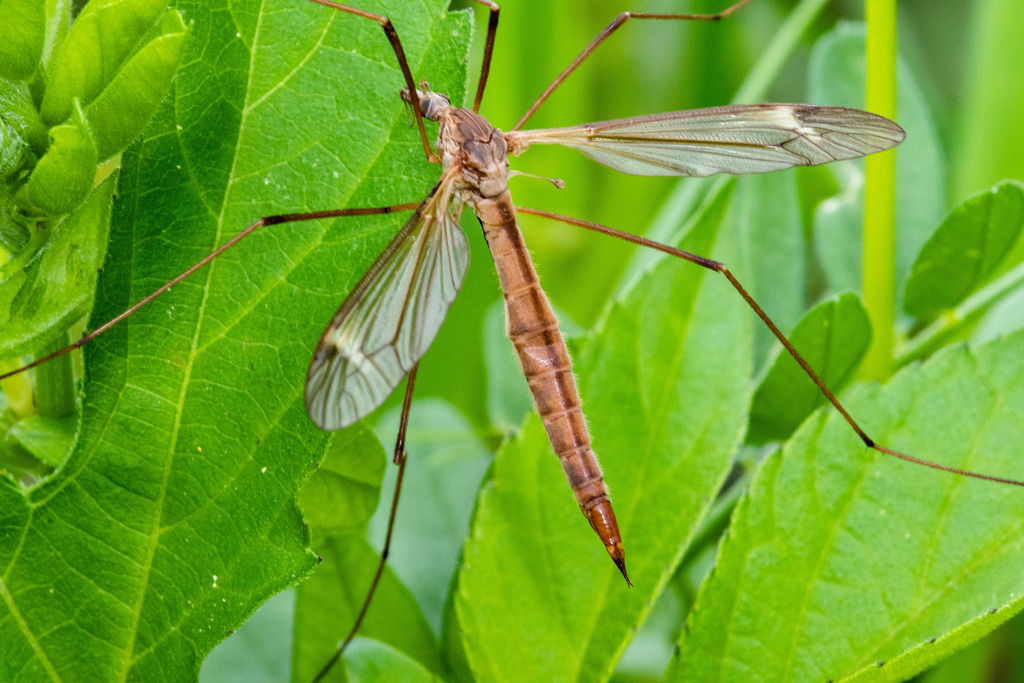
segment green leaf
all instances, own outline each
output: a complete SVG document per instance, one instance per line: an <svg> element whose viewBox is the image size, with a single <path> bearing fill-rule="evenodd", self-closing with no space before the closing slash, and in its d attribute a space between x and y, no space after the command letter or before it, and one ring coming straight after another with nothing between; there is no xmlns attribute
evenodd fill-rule
<svg viewBox="0 0 1024 683"><path fill-rule="evenodd" d="M77 98L87 107L117 75L129 58L139 47L142 40L165 11L166 3L162 0L91 0L75 20L67 36L58 44L52 61L41 108L42 119L50 126L65 120L72 113L72 102Z"/></svg>
<svg viewBox="0 0 1024 683"><path fill-rule="evenodd" d="M4 119L0 117L0 181L2 181L9 175L19 168L25 156L27 144L17 130Z"/></svg>
<svg viewBox="0 0 1024 683"><path fill-rule="evenodd" d="M292 652L292 680L309 681L329 659L356 619L379 562L379 556L363 538L370 516L377 504L384 472L385 454L376 438L363 427L357 425L334 435L324 462L302 492L302 507L314 531L312 543L322 555L316 574L298 586ZM385 643L435 671L440 667L435 639L413 596L394 576L391 562L374 599L374 605L360 633ZM390 508L391 496L384 496L383 508L386 512ZM406 509L416 506L406 498Z"/></svg>
<svg viewBox="0 0 1024 683"><path fill-rule="evenodd" d="M323 463L302 490L301 501L307 520L317 529L325 533L363 529L377 506L384 469L384 455L373 437L358 426L334 434L331 439ZM368 455L375 451L379 453L373 457Z"/></svg>
<svg viewBox="0 0 1024 683"><path fill-rule="evenodd" d="M96 145L98 159L106 159L121 151L131 142L139 136L168 90L181 59L186 29L178 12L167 12L161 22L161 35L144 46L121 67L99 95L85 109Z"/></svg>
<svg viewBox="0 0 1024 683"><path fill-rule="evenodd" d="M266 229L86 347L82 432L64 468L28 493L5 485L0 495L4 532L0 541L4 592L0 632L6 655L0 659L0 680L14 676L90 680L194 680L203 656L270 596L309 574L317 562L295 497L324 452L327 436L312 425L303 408L302 385L313 347L337 306L404 219L400 216L284 225ZM394 204L422 198L437 177L396 93L403 81L380 24L305 2L282 0L248 13L226 3L182 3L181 12L195 20L171 100L159 108L146 141L125 152L110 253L103 270L92 327L113 317L261 216L291 211ZM402 4L391 13L414 71L462 100L467 22L460 16L444 19L444 2Z"/></svg>
<svg viewBox="0 0 1024 683"><path fill-rule="evenodd" d="M418 402L409 417L407 435L408 471L402 486L402 496L388 564L415 597L428 622L436 632L441 630L445 604L469 528L478 493L491 462L492 452L479 438L465 418L447 402L429 398ZM399 428L400 410L397 406L380 417L376 429L379 438L391 445ZM378 508L369 525L369 537L380 545L386 533L390 499ZM386 472L383 489L390 492L394 490L397 468L390 466Z"/></svg>
<svg viewBox="0 0 1024 683"><path fill-rule="evenodd" d="M714 570L700 593L681 641L671 680L725 680L743 678L753 671L766 680L838 680L859 672L870 679L904 680L1016 613L1022 607L1020 569L1024 556L1021 529L1024 501L1018 488L977 481L900 462L867 450L838 414L828 410L807 421L781 453L766 460L747 497L737 509ZM1015 335L972 352L962 347L947 350L925 363L904 369L884 387L863 386L844 396L844 403L875 439L903 452L935 458L946 465L1022 478L1018 449L1024 438L1024 335Z"/></svg>
<svg viewBox="0 0 1024 683"><path fill-rule="evenodd" d="M601 458L626 547L626 564L636 584L628 589L598 540L578 511L536 414L528 419L523 432L500 451L491 479L481 494L471 536L466 546L455 601L469 663L476 678L491 680L599 680L608 676L658 591L673 572L685 546L720 486L741 438L748 395L750 320L739 297L722 277L675 259L663 259L633 288L622 291L588 340L575 366L596 449ZM722 186L688 228L684 248L703 254L713 253L720 240L718 232L731 195L731 184Z"/></svg>
<svg viewBox="0 0 1024 683"><path fill-rule="evenodd" d="M28 198L35 207L50 215L58 215L70 213L76 209L89 194L96 176L97 150L80 108L76 105L74 114L65 125L56 126L50 129L50 146L46 153L38 162L27 183Z"/></svg>
<svg viewBox="0 0 1024 683"><path fill-rule="evenodd" d="M864 306L856 295L848 293L835 299L824 302L808 312L788 337L790 341L831 391L838 392L856 369L867 350L871 337L870 323ZM769 371L758 387L752 403L748 442L757 444L786 439L813 411L826 403L827 399L806 373L788 353L779 348Z"/></svg>
<svg viewBox="0 0 1024 683"><path fill-rule="evenodd" d="M103 263L110 220L112 198L117 178L112 176L91 192L86 200L75 212L45 224L37 233L35 242L27 246L12 260L0 268L0 358L10 358L37 350L65 333L69 325L83 316L92 300L100 267Z"/></svg>
<svg viewBox="0 0 1024 683"><path fill-rule="evenodd" d="M39 0L3 0L0 4L0 26L4 26L4 38L0 43L0 78L15 80L28 78L38 66L43 48L46 30L45 3Z"/></svg>
<svg viewBox="0 0 1024 683"><path fill-rule="evenodd" d="M30 146L36 154L44 153L49 143L48 130L40 119L27 84L20 82L0 79L0 110L2 117Z"/></svg>
<svg viewBox="0 0 1024 683"><path fill-rule="evenodd" d="M364 638L358 638L352 644L351 649L347 654L345 664L346 679L353 683L365 682L370 683L387 680L415 683L419 682L428 683L441 680L413 660L405 656L400 652L382 643Z"/></svg>
<svg viewBox="0 0 1024 683"><path fill-rule="evenodd" d="M1018 181L1003 181L987 191L970 197L951 212L921 251L906 286L905 308L908 313L920 317L933 316L945 309L953 308L1000 273L1020 261L1019 253L1015 259L1010 252L1021 250L1021 234L1024 230L1024 184Z"/></svg>
<svg viewBox="0 0 1024 683"><path fill-rule="evenodd" d="M297 603L292 655L292 681L309 681L326 664L355 622L381 558L366 541L353 534L335 534L319 541L317 546L324 559L315 573L300 586ZM414 598L388 568L378 585L373 604L360 630L360 635L380 641L418 662L429 671L440 671L440 661L434 636Z"/></svg>
<svg viewBox="0 0 1024 683"><path fill-rule="evenodd" d="M359 632L389 645L414 658L431 671L440 671L439 651L431 628L439 631L447 589L454 574L479 486L488 462L486 453L464 419L446 403L431 399L417 401L409 419L407 437L409 459L384 582L370 610L367 625ZM315 523L314 547L327 550L316 574L297 588L299 599L295 616L295 680L306 680L325 663L353 623L380 557L362 540L367 522L361 517L361 527L323 537ZM387 492L370 524L369 536L379 544L384 539L397 467L389 467L383 488ZM398 409L384 415L377 428L382 437L392 441L398 426ZM323 472L318 472L303 491L303 509L312 522L316 513L308 492ZM348 476L344 487L349 497L359 499L365 485ZM345 516L345 510L321 505L318 517ZM376 463L384 461L377 445ZM338 525L337 519L326 526L328 530Z"/></svg>

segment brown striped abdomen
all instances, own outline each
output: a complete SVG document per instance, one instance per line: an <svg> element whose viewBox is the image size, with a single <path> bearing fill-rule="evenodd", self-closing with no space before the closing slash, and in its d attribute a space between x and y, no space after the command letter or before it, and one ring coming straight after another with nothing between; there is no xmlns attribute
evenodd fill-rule
<svg viewBox="0 0 1024 683"><path fill-rule="evenodd" d="M622 542L603 476L591 444L569 355L551 307L541 287L521 233L517 225L508 191L494 199L478 200L474 207L482 225L498 274L506 305L506 331L513 344L554 451L559 458L578 503L614 561L628 581L624 566Z"/></svg>

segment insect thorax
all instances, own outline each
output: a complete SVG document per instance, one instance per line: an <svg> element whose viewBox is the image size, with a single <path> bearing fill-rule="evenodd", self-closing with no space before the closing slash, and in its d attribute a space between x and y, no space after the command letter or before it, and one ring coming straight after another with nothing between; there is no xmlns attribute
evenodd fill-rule
<svg viewBox="0 0 1024 683"><path fill-rule="evenodd" d="M438 146L444 165L450 167L457 165L460 170L460 179L456 185L466 201L472 204L475 198L495 197L507 190L508 178L508 166L507 149L504 134L477 113L463 108L450 107L440 115Z"/></svg>

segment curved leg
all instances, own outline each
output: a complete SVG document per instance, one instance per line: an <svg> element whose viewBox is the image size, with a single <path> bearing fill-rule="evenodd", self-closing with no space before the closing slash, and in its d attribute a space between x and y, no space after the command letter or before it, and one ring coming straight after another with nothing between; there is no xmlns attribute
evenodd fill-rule
<svg viewBox="0 0 1024 683"><path fill-rule="evenodd" d="M630 19L652 19L706 21L717 21L732 14L754 0L739 0L725 9L715 14L701 14L622 12L604 29L594 39L556 78L531 106L511 130L515 131L520 130L525 123L550 96L583 61L602 43L613 33Z"/></svg>
<svg viewBox="0 0 1024 683"><path fill-rule="evenodd" d="M0 375L0 380L19 374L79 348L125 319L163 294L182 281L189 277L261 227L301 221L352 216L378 215L413 210L423 202L416 202L384 207L342 209L302 213L281 214L261 218L243 230L198 262L129 308L99 327L85 334L74 343L35 360L31 363Z"/></svg>
<svg viewBox="0 0 1024 683"><path fill-rule="evenodd" d="M824 382L788 339L724 264L689 252L606 226L545 211L526 208L516 206L515 212L554 220L624 240L634 244L654 249L723 275L819 389L828 401L841 415L868 448L896 458L932 468L973 478L1024 487L1024 482L982 474L951 467L905 454L877 443L867 434L847 411Z"/></svg>

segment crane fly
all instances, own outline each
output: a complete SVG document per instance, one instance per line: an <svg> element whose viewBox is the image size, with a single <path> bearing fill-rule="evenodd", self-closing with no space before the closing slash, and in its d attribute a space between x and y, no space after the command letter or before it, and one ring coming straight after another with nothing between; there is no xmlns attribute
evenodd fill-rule
<svg viewBox="0 0 1024 683"><path fill-rule="evenodd" d="M444 95L430 91L425 84L415 91L402 90L402 98L414 105L425 119L439 123L438 149L444 169L440 181L345 300L318 344L306 382L306 407L313 421L326 431L348 427L379 406L426 352L461 284L468 265L468 244L457 223L465 205L470 205L482 226L498 272L506 307L506 326L554 451L558 455L580 507L628 584L623 544L603 476L592 448L568 354L557 321L541 288L516 221L516 212L508 188L508 154L519 155L532 144L560 144L577 149L592 159L623 172L639 175L706 176L715 173L756 173L857 157L891 148L904 139L902 128L882 117L847 108L781 104L721 107L623 119L566 128L502 133L472 110L452 106ZM676 254L710 268L725 271L722 265L691 255Z"/></svg>
<svg viewBox="0 0 1024 683"><path fill-rule="evenodd" d="M380 208L344 209L270 216L255 222L194 266L73 346L81 346L186 278L261 227L308 220L413 211L410 217L343 302L318 343L308 370L304 399L310 419L325 431L349 427L380 405L405 378L409 377L395 454L404 468L404 435L417 365L435 337L465 277L468 264L468 244L458 222L467 204L480 222L495 262L505 300L507 328L555 453L559 457L578 504L628 584L625 543L619 531L608 490L591 445L567 351L550 306L541 288L516 221L517 213L542 216L653 248L724 275L869 447L886 454L973 477L1015 483L916 459L875 443L851 417L724 264L593 223L514 205L508 189L509 157L524 153L531 145L552 144L573 148L605 166L633 175L701 177L716 173L749 174L854 158L890 149L903 141L903 129L885 118L855 109L797 104L735 105L644 116L553 129L521 130L527 119L595 48L625 21L624 14L598 36L555 81L510 131L502 133L479 115L497 26L498 6L487 0L474 0L491 11L479 86L472 108L454 107L445 96L414 80L396 31L386 18L324 0L312 0L331 8L381 23L406 80L400 96L410 105L427 159L441 163L440 179L421 202ZM750 2L744 0L715 15L632 15L651 18L717 19ZM432 145L423 120L438 123L437 143Z"/></svg>
<svg viewBox="0 0 1024 683"><path fill-rule="evenodd" d="M445 95L431 91L424 81L416 88L396 37L393 44L407 82L400 95L412 108L422 133L424 119L439 123L436 147L423 138L425 153L444 168L440 180L349 294L322 336L308 370L305 397L308 414L321 429L344 429L376 409L415 367L433 340L464 279L468 263L468 243L457 223L466 205L472 209L482 227L497 270L505 302L506 327L550 441L582 511L628 584L624 547L608 491L589 436L568 353L556 319L539 282L516 219L516 211L508 187L510 155L517 156L535 144L555 144L573 148L601 164L632 175L702 177L718 173L753 174L855 158L891 149L904 140L905 132L889 119L856 109L798 104L736 105L642 116L554 129L520 130L521 126L575 67L624 20L611 24L549 88L508 134L495 128L479 114L497 21L497 6L478 0L493 11L474 108L453 107ZM723 274L813 379L869 447L894 456L947 470L876 444L857 425L755 301L723 264L598 225L545 212L519 209L649 246ZM357 10L323 0L317 3L359 15ZM747 3L741 1L714 18L722 16Z"/></svg>

